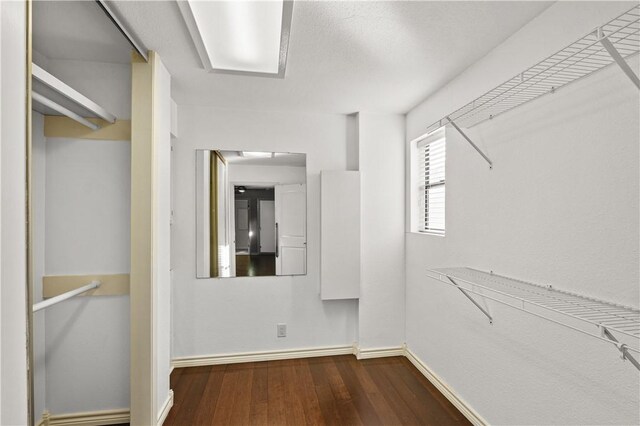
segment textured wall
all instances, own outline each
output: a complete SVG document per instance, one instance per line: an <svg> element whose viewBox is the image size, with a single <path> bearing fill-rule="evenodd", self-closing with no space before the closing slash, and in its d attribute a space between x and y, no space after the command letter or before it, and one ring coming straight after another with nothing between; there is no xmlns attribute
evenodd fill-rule
<svg viewBox="0 0 640 426"><path fill-rule="evenodd" d="M403 115L358 113L359 167L361 174L361 276L359 314L359 344L361 349L369 349L391 347L400 347L404 342L404 291L405 287L404 270L404 130L405 121Z"/></svg>
<svg viewBox="0 0 640 426"><path fill-rule="evenodd" d="M172 228L173 288L173 357L342 345L350 345L356 340L357 302L352 300L321 302L319 295L319 224L319 172L324 169L344 170L346 166L346 117L342 115L227 110L194 106L179 106L180 137L174 142L174 223ZM307 258L308 272L306 276L206 279L196 279L195 238L195 149L218 149L307 153ZM276 333L276 323L288 323L288 337L277 339Z"/></svg>
<svg viewBox="0 0 640 426"><path fill-rule="evenodd" d="M636 369L627 362L622 362L615 347L501 305L485 301L495 320L491 327L480 312L455 289L425 277L426 267L470 266L638 307L639 303L639 170L640 108L637 90L617 67L611 67L566 88L470 129L468 133L495 163L491 172L485 162L455 131L447 131L447 232L445 238L407 233L407 343L413 351L491 424L635 424L639 422L640 383ZM408 114L408 140L445 113L471 99L480 81L497 83L518 72L508 67L527 68L541 58L535 55L552 52L571 39L579 38L598 24L633 6L628 3L556 4L464 74ZM632 64L638 72L638 59L634 58Z"/></svg>

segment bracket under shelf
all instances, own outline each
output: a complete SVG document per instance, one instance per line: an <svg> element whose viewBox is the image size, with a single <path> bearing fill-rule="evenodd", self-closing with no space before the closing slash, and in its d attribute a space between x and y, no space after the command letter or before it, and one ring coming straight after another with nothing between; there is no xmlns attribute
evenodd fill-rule
<svg viewBox="0 0 640 426"><path fill-rule="evenodd" d="M547 94L553 93L560 88L615 63L619 66L635 85L640 90L640 79L625 59L638 54L640 50L640 5L637 5L573 43L527 69L430 125L424 133L428 134L442 127L451 124L492 167L491 161L460 128L469 128Z"/></svg>
<svg viewBox="0 0 640 426"><path fill-rule="evenodd" d="M623 360L627 360L640 371L640 363L631 353L640 354L640 310L630 307L555 289L551 286L544 286L474 269L461 267L453 268L429 269L427 276L457 288L493 323L494 319L471 295L491 300L614 345L620 351ZM566 319L576 320L592 327L592 332L570 324ZM625 342L621 342L618 338L635 341L632 346ZM538 313L542 310L553 315L549 316Z"/></svg>

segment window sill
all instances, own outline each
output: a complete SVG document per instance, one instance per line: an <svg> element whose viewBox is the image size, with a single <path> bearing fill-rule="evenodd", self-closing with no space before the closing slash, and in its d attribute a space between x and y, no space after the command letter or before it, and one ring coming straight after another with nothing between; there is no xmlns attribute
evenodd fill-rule
<svg viewBox="0 0 640 426"><path fill-rule="evenodd" d="M445 238L445 234L444 233L440 233L423 231L412 231L409 233L420 235L430 236L441 237Z"/></svg>

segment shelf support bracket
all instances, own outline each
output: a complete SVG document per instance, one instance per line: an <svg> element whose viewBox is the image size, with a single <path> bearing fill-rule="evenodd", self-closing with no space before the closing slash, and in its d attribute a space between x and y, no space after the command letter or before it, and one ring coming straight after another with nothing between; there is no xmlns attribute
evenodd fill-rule
<svg viewBox="0 0 640 426"><path fill-rule="evenodd" d="M640 90L640 79L635 73L610 40L603 34L602 28L598 28L596 31L596 35L599 41L607 51L612 58L622 70L630 79L635 85Z"/></svg>
<svg viewBox="0 0 640 426"><path fill-rule="evenodd" d="M474 299L461 287L450 277L446 275L447 279L466 296L477 308L483 312L485 316L489 319L489 323L492 324L493 320L490 314Z"/></svg>
<svg viewBox="0 0 640 426"><path fill-rule="evenodd" d="M489 165L490 169L493 167L492 162L480 149L460 128L453 120L452 121L448 115L446 118L451 125L455 128L468 143L480 154Z"/></svg>
<svg viewBox="0 0 640 426"><path fill-rule="evenodd" d="M630 352L626 349L626 345L620 343L606 327L600 325L601 332L603 336L607 338L616 344L616 346L621 353L623 359L629 360L639 371L640 369L640 363L633 356L628 353Z"/></svg>

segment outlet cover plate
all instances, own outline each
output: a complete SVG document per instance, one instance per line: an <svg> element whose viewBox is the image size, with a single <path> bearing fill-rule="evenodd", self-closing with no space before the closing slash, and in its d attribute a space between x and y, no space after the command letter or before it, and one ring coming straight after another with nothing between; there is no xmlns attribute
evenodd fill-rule
<svg viewBox="0 0 640 426"><path fill-rule="evenodd" d="M278 325L277 323L277 337L286 337L287 330L286 329L287 325L283 323L279 323Z"/></svg>

